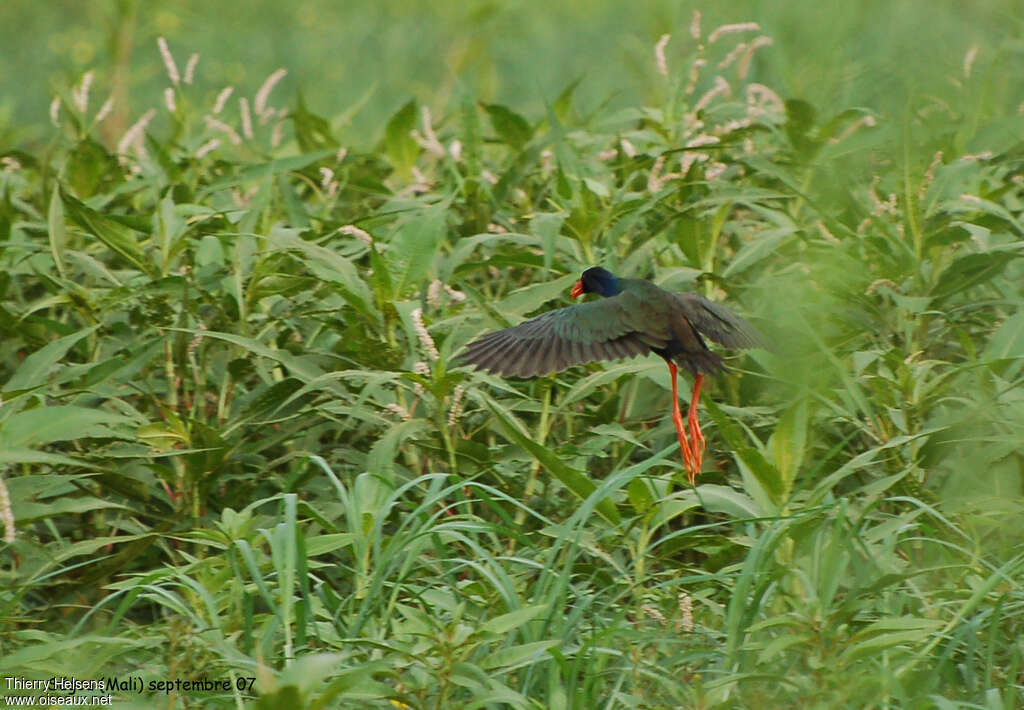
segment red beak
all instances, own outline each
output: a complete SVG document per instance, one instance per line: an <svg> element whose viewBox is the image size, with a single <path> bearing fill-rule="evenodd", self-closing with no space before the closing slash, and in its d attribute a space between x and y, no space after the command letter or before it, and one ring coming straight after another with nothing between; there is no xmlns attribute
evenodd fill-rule
<svg viewBox="0 0 1024 710"><path fill-rule="evenodd" d="M576 282L572 288L570 292L571 298L575 299L579 296L584 292L584 288L581 280Z"/></svg>

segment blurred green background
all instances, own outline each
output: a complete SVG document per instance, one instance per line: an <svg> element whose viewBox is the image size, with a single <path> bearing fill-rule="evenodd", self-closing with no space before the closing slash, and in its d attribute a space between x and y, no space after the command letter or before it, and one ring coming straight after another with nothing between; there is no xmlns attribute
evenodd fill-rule
<svg viewBox="0 0 1024 710"><path fill-rule="evenodd" d="M384 119L412 95L440 110L444 102L468 88L475 97L537 111L575 79L583 79L578 95L586 107L607 101L636 106L660 85L654 69L652 47L663 32L674 35L667 51L670 69L681 72L692 41L687 33L694 7L701 7L706 31L722 23L756 21L775 42L771 50L757 53L753 76L789 98L801 97L819 108L861 106L894 116L920 98L958 104L966 54L973 46L978 49L972 72L989 74L982 100L1007 108L1024 99L1020 67L1023 10L1017 0L854 2L799 0L784 3L728 1L701 4L663 0L642 3L572 0L558 2L417 0L282 3L265 0L207 2L147 3L123 0L88 3L12 1L0 8L0 137L19 143L46 136L47 106L56 93L64 92L90 68L97 68L95 96L106 97L120 50L130 86L130 114L136 116L159 101L166 79L154 39L165 35L181 67L191 52L201 53L196 83L211 95L228 83L249 94L277 67L290 70L277 101L302 89L314 111L333 117L341 139L360 146L379 137Z"/></svg>

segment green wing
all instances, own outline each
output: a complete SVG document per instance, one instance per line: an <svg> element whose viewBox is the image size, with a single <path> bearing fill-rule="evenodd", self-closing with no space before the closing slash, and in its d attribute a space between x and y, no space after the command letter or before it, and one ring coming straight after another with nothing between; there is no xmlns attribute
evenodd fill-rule
<svg viewBox="0 0 1024 710"><path fill-rule="evenodd" d="M456 360L457 365L471 365L491 373L509 376L529 377L563 370L569 367L587 362L628 358L649 353L652 345L663 345L668 337L660 338L645 331L642 324L638 324L637 305L629 294L623 293L616 296L547 312L513 327L490 333L469 344Z"/></svg>

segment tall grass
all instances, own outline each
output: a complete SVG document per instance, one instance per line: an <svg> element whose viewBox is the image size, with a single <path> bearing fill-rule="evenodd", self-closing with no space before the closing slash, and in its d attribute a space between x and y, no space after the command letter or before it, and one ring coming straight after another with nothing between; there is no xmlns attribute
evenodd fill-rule
<svg viewBox="0 0 1024 710"><path fill-rule="evenodd" d="M217 111L201 73L189 84L180 57L161 111L107 140L80 84L54 110L59 130L49 147L5 153L0 181L3 240L0 441L6 538L0 559L0 668L6 676L140 677L144 692L118 691L119 702L190 707L618 708L735 707L1018 707L1022 699L1022 317L1020 120L969 104L977 84L963 77L964 104L923 103L895 118L862 108L818 107L752 80L751 61L772 49L751 30L722 34L699 26L663 45L666 72L651 103L586 110L569 86L536 115L465 94L442 114L412 100L391 116L372 150L342 144L300 93L286 110L272 84ZM670 383L655 359L598 365L531 380L505 380L449 367L454 352L476 334L558 305L582 266L594 264L729 302L769 334L773 347L730 360L731 374L715 379L706 402L707 463L695 489L687 486L668 412ZM229 689L160 693L148 681L228 679Z"/></svg>

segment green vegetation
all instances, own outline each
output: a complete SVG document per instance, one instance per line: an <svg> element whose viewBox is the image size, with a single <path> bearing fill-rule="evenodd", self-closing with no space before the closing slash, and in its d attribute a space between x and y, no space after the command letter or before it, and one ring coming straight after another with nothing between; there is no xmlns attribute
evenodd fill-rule
<svg viewBox="0 0 1024 710"><path fill-rule="evenodd" d="M5 126L3 136L45 136L0 151L0 579L0 676L140 679L146 689L117 692L119 707L388 708L1017 708L1024 704L1024 217L1024 119L997 62L974 51L931 69L911 95L823 97L784 58L800 55L792 37L696 28L678 7L648 43L633 36L645 75L623 97L600 78L562 84L545 102L500 102L473 77L392 110L369 138L353 139L360 94L328 121L317 113L328 89L238 91L216 112L220 83L186 75L187 44L171 41L179 81L161 78L158 111L96 117L106 94L87 96L79 77L62 92L54 128ZM581 368L535 380L504 380L447 366L471 337L558 305L587 264L727 302L769 334L775 347L734 356L703 398L708 453L696 488L688 487L671 421L667 372L657 357ZM230 689L150 691L150 681L228 680ZM123 1L111 36L123 39L135 5ZM671 32L660 73L653 45L662 31ZM761 24L783 26L789 14L765 10ZM881 66L865 59L849 69L871 74Z"/></svg>

